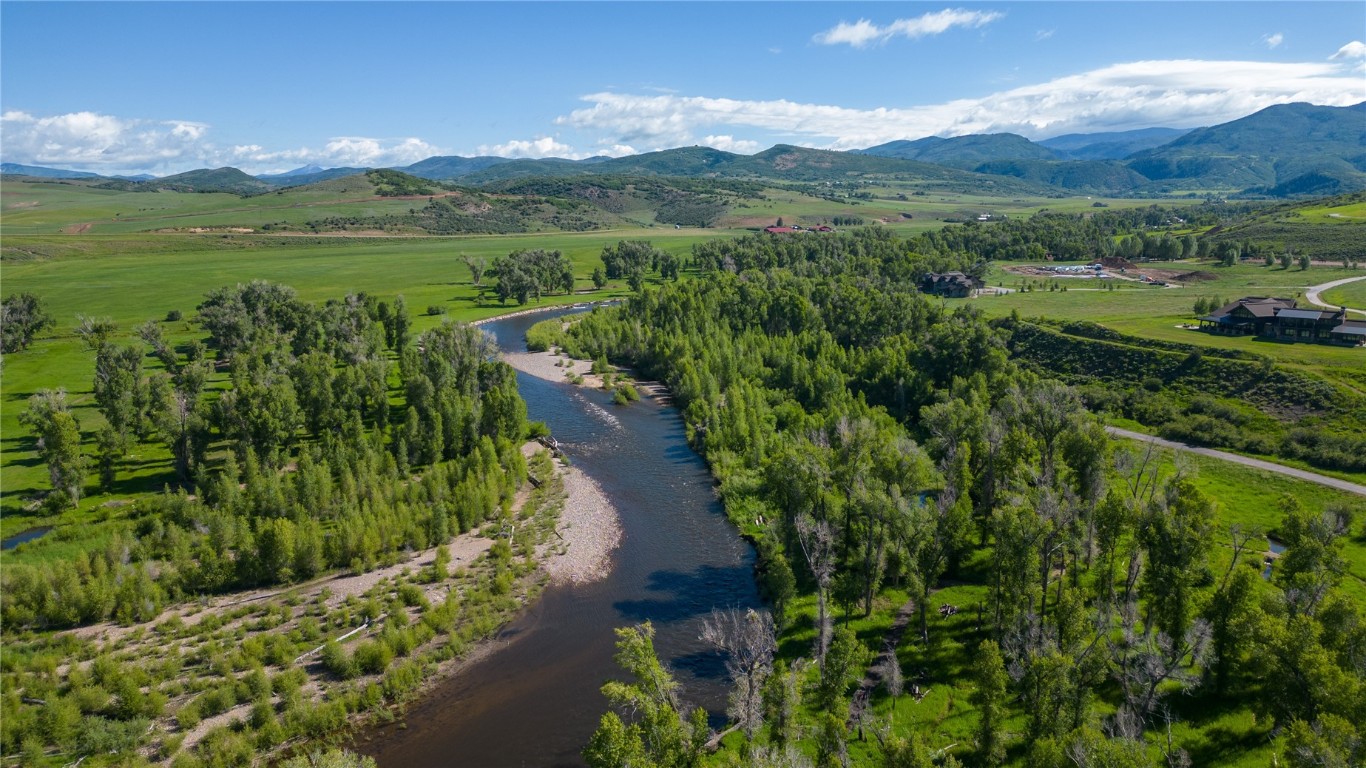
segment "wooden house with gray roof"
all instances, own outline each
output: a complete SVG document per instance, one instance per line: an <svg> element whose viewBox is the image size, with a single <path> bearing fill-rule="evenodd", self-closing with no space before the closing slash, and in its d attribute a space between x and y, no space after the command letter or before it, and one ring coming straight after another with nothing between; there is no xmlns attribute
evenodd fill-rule
<svg viewBox="0 0 1366 768"><path fill-rule="evenodd" d="M1209 332L1232 335L1254 335L1286 341L1330 343L1357 346L1366 345L1366 321L1348 320L1345 309L1300 308L1294 299L1274 297L1254 297L1242 298L1199 318L1201 329Z"/></svg>

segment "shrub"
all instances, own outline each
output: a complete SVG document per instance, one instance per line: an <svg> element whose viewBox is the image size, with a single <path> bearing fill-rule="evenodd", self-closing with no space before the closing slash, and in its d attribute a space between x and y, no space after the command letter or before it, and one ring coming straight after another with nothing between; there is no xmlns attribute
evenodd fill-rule
<svg viewBox="0 0 1366 768"><path fill-rule="evenodd" d="M182 320L183 316L181 310L173 309L168 312L166 316L166 322L176 322Z"/></svg>
<svg viewBox="0 0 1366 768"><path fill-rule="evenodd" d="M446 308L439 305L429 305L426 310L426 314L430 316L438 316L446 313Z"/></svg>
<svg viewBox="0 0 1366 768"><path fill-rule="evenodd" d="M393 658L393 651L383 642L371 640L360 644L356 649L354 655L355 664L361 672L368 674L380 674L387 668Z"/></svg>
<svg viewBox="0 0 1366 768"><path fill-rule="evenodd" d="M359 674L357 662L340 644L334 640L325 643L320 653L321 660L325 668L332 674L342 679L352 679Z"/></svg>

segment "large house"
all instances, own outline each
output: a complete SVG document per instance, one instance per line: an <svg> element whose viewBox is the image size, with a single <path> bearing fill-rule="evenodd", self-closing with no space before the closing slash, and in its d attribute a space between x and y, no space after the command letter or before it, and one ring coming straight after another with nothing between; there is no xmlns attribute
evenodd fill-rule
<svg viewBox="0 0 1366 768"><path fill-rule="evenodd" d="M1201 329L1209 332L1232 335L1254 335L1288 341L1325 342L1355 346L1366 345L1366 320L1348 320L1345 309L1310 309L1298 308L1295 299L1253 296L1240 299L1224 306L1199 319Z"/></svg>
<svg viewBox="0 0 1366 768"><path fill-rule="evenodd" d="M984 286L981 281L957 271L939 274L931 273L922 278L920 290L924 293L948 297L967 297L971 295L973 290Z"/></svg>

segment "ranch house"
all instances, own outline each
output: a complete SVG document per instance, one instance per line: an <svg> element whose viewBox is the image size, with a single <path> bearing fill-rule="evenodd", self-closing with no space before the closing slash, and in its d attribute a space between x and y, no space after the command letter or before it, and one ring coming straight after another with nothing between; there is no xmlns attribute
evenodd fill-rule
<svg viewBox="0 0 1366 768"><path fill-rule="evenodd" d="M982 287L982 282L961 272L954 271L940 274L934 273L928 274L922 279L920 289L923 293L947 297L967 297L971 295L973 290Z"/></svg>
<svg viewBox="0 0 1366 768"><path fill-rule="evenodd" d="M1199 319L1201 329L1209 332L1230 335L1253 335L1293 342L1315 342L1357 346L1366 345L1366 320L1348 320L1345 309L1300 309L1294 299L1271 297L1245 297L1222 307Z"/></svg>

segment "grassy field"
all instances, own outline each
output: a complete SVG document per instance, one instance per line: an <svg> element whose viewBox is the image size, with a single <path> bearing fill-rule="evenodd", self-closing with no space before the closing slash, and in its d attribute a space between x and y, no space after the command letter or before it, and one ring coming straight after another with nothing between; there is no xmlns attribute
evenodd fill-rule
<svg viewBox="0 0 1366 768"><path fill-rule="evenodd" d="M967 301L992 316L1004 316L1016 311L1023 317L1095 321L1122 333L1143 337L1227 349L1239 349L1264 355L1291 367L1305 369L1366 390L1366 350L1315 344L1291 344L1249 337L1223 337L1182 327L1195 322L1193 304L1199 297L1218 297L1228 302L1249 295L1268 295L1301 298L1306 287L1342 278L1363 276L1366 272L1335 267L1313 267L1306 271L1247 265L1224 267L1193 263L1177 263L1173 269L1204 272L1212 278L1176 288L1162 288L1116 280L1116 291L1103 290L1102 281L1080 278L1059 278L1053 281L1069 290L1051 291L1036 278L1035 290L969 300L945 300L951 305ZM1018 288L1026 278L1004 271L1005 265L997 265L987 277L987 285ZM1365 281L1344 288L1364 290Z"/></svg>
<svg viewBox="0 0 1366 768"><path fill-rule="evenodd" d="M375 196L375 186L361 175L244 198L229 193L125 192L69 183L8 181L0 192L0 211L5 216L5 235L120 234L201 228L258 230L266 224L299 227L323 218L372 217L403 213L426 205L428 197L392 198ZM905 234L943 227L945 220L960 220L986 213L1020 218L1042 211L1086 212L1098 201L1110 207L1141 207L1153 204L1153 200L1031 197L1015 198L919 189L913 185L858 188L872 199L845 198L846 189L821 183L795 188L765 189L763 197L740 200L719 223L720 228L758 228L782 218L788 223L819 224L840 216L858 216L868 223L881 222ZM611 219L645 227L655 221L656 209L646 200L629 200L626 209L615 211Z"/></svg>
<svg viewBox="0 0 1366 768"><path fill-rule="evenodd" d="M1366 279L1338 287L1321 294L1320 298L1327 303L1358 309L1366 310Z"/></svg>
<svg viewBox="0 0 1366 768"><path fill-rule="evenodd" d="M7 182L0 194L0 209L5 217L5 235L74 233L105 234L131 233L173 228L212 227L234 227L257 228L268 223L282 222L298 226L312 220L332 216L374 216L402 213L425 204L426 199L376 198L373 185L360 178L352 177L345 181L336 181L245 198L229 193L128 192L57 183Z"/></svg>
<svg viewBox="0 0 1366 768"><path fill-rule="evenodd" d="M781 217L788 224L812 225L827 222L837 216L861 217L867 223L879 222L902 234L910 234L943 228L946 220L974 219L982 214L1023 218L1042 211L1081 213L1092 210L1096 201L1118 208L1145 207L1154 204L1152 200L1128 199L1094 199L1089 197L1049 198L1038 197L1012 198L930 190L918 195L912 185L862 188L874 196L870 199L826 199L787 189L767 190L764 201L752 201L734 209L722 221L723 225L740 227L769 226ZM820 184L810 188L842 196L841 188ZM1182 201L1166 200L1163 204L1182 204Z"/></svg>
<svg viewBox="0 0 1366 768"><path fill-rule="evenodd" d="M103 419L95 409L91 387L95 359L75 335L78 315L111 318L120 325L120 342L133 341L136 327L147 320L163 321L169 311L179 309L187 320L161 323L168 340L174 344L202 335L189 321L206 291L258 278L290 285L306 300L321 301L363 291L389 301L402 294L417 333L448 318L468 321L513 311L514 305L501 306L491 294L482 303L461 256L491 259L517 249L559 249L571 259L583 294L546 296L541 305L623 296L629 290L622 281L594 293L589 278L603 247L623 239L649 238L659 247L684 256L698 240L734 234L719 230L655 229L606 233L411 239L250 237L96 236L54 238L60 241L78 241L85 250L61 257L5 263L4 294L31 292L40 297L57 323L28 350L4 358L4 392L0 400L0 471L4 476L0 495L0 534L6 536L47 520L23 514L29 500L47 488L47 475L28 430L17 421L29 397L40 389L66 387L89 452ZM158 445L140 444L121 471L115 499L159 489L169 478L169 454ZM87 498L75 519L108 516L110 510L100 507L110 496ZM25 248L26 237L6 237L6 247ZM45 239L33 238L30 247L44 247ZM429 306L444 314L427 315ZM242 247L224 246L240 240Z"/></svg>

